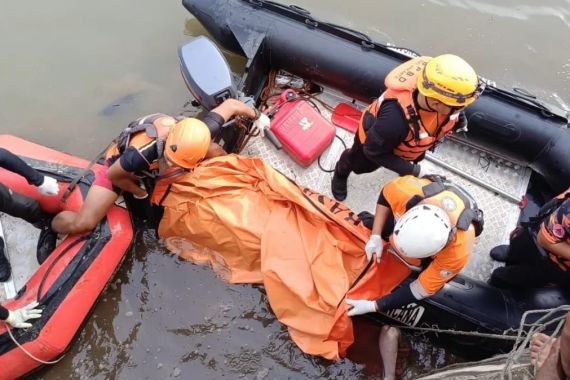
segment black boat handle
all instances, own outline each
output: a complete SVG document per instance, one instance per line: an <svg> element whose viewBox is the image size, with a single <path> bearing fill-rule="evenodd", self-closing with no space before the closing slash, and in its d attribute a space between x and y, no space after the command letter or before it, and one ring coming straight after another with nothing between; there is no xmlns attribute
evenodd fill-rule
<svg viewBox="0 0 570 380"><path fill-rule="evenodd" d="M289 8L297 12L298 13L305 15L310 15L310 11L307 10L299 6L295 5L289 5Z"/></svg>
<svg viewBox="0 0 570 380"><path fill-rule="evenodd" d="M362 40L361 42L361 46L366 50L370 50L374 49L375 45L373 42L365 41L367 40Z"/></svg>
<svg viewBox="0 0 570 380"><path fill-rule="evenodd" d="M317 21L311 18L306 18L304 23L312 27L317 28L319 24Z"/></svg>

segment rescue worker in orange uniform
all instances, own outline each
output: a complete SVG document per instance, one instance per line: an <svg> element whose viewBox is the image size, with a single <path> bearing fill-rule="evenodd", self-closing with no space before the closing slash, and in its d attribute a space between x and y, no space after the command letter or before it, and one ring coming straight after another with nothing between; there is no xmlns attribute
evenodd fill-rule
<svg viewBox="0 0 570 380"><path fill-rule="evenodd" d="M63 211L53 219L51 226L55 232L74 234L90 231L100 222L114 203L122 191L128 192L138 199L146 199L149 195L141 179L151 178L155 179L165 172L172 173L172 169L191 170L204 159L227 154L224 150L212 140L219 132L226 121L235 116L242 116L252 119L256 128L265 128L269 126L269 119L258 111L242 102L234 99L228 99L208 113L202 120L191 118L173 117L162 114L155 114L143 117L131 123L116 140L117 142L107 151L105 163L108 169L96 177L79 212Z"/></svg>
<svg viewBox="0 0 570 380"><path fill-rule="evenodd" d="M345 300L352 307L347 314L351 316L382 310L394 309L433 295L465 267L473 250L475 238L482 231L483 217L474 200L466 191L440 177L420 178L409 176L399 177L385 185L379 197L370 238L366 245L365 250L370 261L375 255L377 262L387 248L411 265L419 266L430 262L409 286L402 286L386 296L377 300ZM389 243L383 240L382 236L388 237ZM395 227L391 228L395 220Z"/></svg>
<svg viewBox="0 0 570 380"><path fill-rule="evenodd" d="M331 186L332 193L335 199L341 201L345 200L347 195L347 181L351 172L358 174L373 172L382 166L403 176L411 174L419 177L426 174L417 163L423 159L426 151L432 148L447 135L458 130L466 130L467 122L462 110L477 99L485 88L473 68L461 58L450 54L434 57L421 57L410 60L397 67L388 74L385 81L386 91L364 111L358 130L351 148L344 151L336 165Z"/></svg>
<svg viewBox="0 0 570 380"><path fill-rule="evenodd" d="M505 262L506 266L495 269L491 276L490 284L498 287L519 289L541 287L551 283L565 288L570 285L570 188L545 204L539 211L537 216L530 218L529 222L523 222L511 235L510 244L497 246L491 250L490 255L494 260Z"/></svg>

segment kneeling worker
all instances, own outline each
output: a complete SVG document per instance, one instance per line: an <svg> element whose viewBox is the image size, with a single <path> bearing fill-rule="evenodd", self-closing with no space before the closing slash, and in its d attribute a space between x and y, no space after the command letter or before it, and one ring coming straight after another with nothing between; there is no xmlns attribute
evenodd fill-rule
<svg viewBox="0 0 570 380"><path fill-rule="evenodd" d="M98 175L88 193L80 212L63 211L54 218L51 227L58 233L78 234L92 230L103 219L122 191L130 192L136 199L143 199L149 196L141 181L144 178L153 180L173 168L188 170L192 169L204 159L227 154L220 146L212 141L212 136L216 136L225 122L235 116L243 116L255 120L258 128L268 127L269 121L268 117L238 100L228 99L210 112L201 120L193 118L176 118L162 114L155 114L143 117L131 123L116 140L115 144L108 151L106 157L107 170Z"/></svg>
<svg viewBox="0 0 570 380"><path fill-rule="evenodd" d="M452 184L441 177L434 176L430 179L411 176L399 177L385 185L379 197L370 239L366 245L365 250L369 260L375 255L378 262L387 243L381 238L388 235L390 246L404 261L417 266L421 264L420 259L430 259L429 264L410 285L400 287L392 293L377 300L345 300L352 307L347 314L353 316L381 310L395 309L433 295L464 268L473 250L475 237L481 232L483 223L482 213L471 196L464 190ZM391 225L395 219L395 225L391 232Z"/></svg>
<svg viewBox="0 0 570 380"><path fill-rule="evenodd" d="M490 284L499 287L525 289L539 287L552 284L567 288L570 284L570 188L547 203L540 209L537 216L530 218L529 222L522 223L511 235L510 244L497 246L491 250L490 254L493 259L506 263L506 266L495 269L491 276Z"/></svg>

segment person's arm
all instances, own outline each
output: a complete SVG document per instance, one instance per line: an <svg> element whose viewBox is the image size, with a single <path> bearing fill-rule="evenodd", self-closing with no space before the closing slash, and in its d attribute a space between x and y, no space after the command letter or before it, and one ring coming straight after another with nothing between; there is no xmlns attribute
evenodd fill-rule
<svg viewBox="0 0 570 380"><path fill-rule="evenodd" d="M157 154L156 152L150 152L150 150L155 149L156 151L156 144L146 147L146 152L141 152L133 147L127 148L120 158L113 163L107 170L107 176L114 186L131 193L138 198L144 198L148 195L145 189L141 188L139 179L135 177L133 173L144 171L149 169L150 163Z"/></svg>
<svg viewBox="0 0 570 380"><path fill-rule="evenodd" d="M381 235L384 229L387 220L391 217L392 213L390 205L386 199L384 195L384 189L382 189L379 195L377 202L373 225L371 232L371 234L376 235Z"/></svg>
<svg viewBox="0 0 570 380"><path fill-rule="evenodd" d="M570 244L564 241L556 243L553 243L547 240L543 234L539 233L537 237L538 244L543 248L549 252L565 260L570 260Z"/></svg>
<svg viewBox="0 0 570 380"><path fill-rule="evenodd" d="M247 117L251 119L256 119L258 115L255 109L238 100L234 99L227 99L222 103L211 111L221 116L224 120L225 123L231 118L235 116L243 116Z"/></svg>
<svg viewBox="0 0 570 380"><path fill-rule="evenodd" d="M379 204L377 204L375 214L373 226L371 232L372 235L381 235L384 228L385 224L389 217L391 213L391 211L389 207Z"/></svg>
<svg viewBox="0 0 570 380"><path fill-rule="evenodd" d="M223 125L225 123L234 116L244 116L253 119L257 119L259 112L242 102L234 99L228 99L208 113L201 119L209 128L213 139L217 136ZM207 156L207 158L214 157L225 153L220 147L217 151L212 147L211 149L215 154Z"/></svg>
<svg viewBox="0 0 570 380"><path fill-rule="evenodd" d="M3 148L0 148L0 167L4 168L10 171L18 174L22 176L26 179L29 184L36 186L41 186L44 181L44 176L39 172L27 164L21 159L18 156Z"/></svg>
<svg viewBox="0 0 570 380"><path fill-rule="evenodd" d="M363 152L368 159L380 166L384 167L397 173L401 176L410 174L419 175L419 166L405 160L395 155L394 150L407 136L409 128L406 120L399 105L396 101L386 101L381 105L379 113L373 125L368 128L366 133L367 137L363 147Z"/></svg>
<svg viewBox="0 0 570 380"><path fill-rule="evenodd" d="M148 195L146 191L139 186L140 181L136 178L129 172L123 169L120 163L120 160L118 160L110 166L107 172L108 179L113 183L113 185L123 190L133 194L136 198L144 198Z"/></svg>

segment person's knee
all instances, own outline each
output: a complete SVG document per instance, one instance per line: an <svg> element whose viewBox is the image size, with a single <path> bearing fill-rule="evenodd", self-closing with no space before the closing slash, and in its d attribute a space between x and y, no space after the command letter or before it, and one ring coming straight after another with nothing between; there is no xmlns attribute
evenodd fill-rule
<svg viewBox="0 0 570 380"><path fill-rule="evenodd" d="M74 221L73 226L74 233L80 233L87 232L93 230L97 226L100 221L101 220L93 215L87 214L78 214Z"/></svg>
<svg viewBox="0 0 570 380"><path fill-rule="evenodd" d="M382 326L381 330L381 334L387 339L392 340L398 340L400 336L400 331L401 330L396 327L390 326Z"/></svg>

